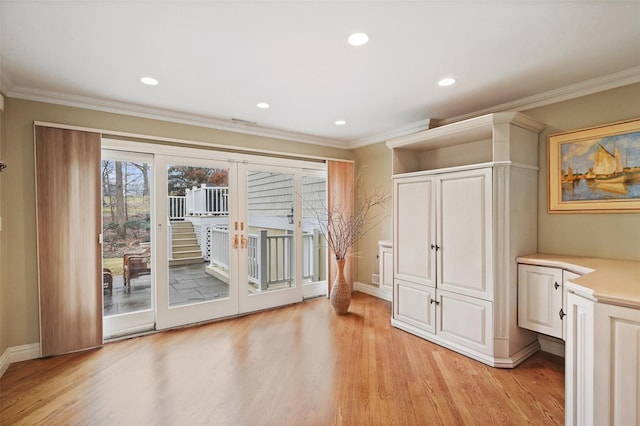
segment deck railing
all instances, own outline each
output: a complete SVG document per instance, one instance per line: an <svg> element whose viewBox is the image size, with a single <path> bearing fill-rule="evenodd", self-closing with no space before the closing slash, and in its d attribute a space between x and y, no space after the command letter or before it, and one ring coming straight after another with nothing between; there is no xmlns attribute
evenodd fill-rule
<svg viewBox="0 0 640 426"><path fill-rule="evenodd" d="M186 196L169 196L168 198L169 220L181 220L185 218L186 212Z"/></svg>
<svg viewBox="0 0 640 426"><path fill-rule="evenodd" d="M228 215L228 187L207 187L203 183L201 187L195 187L186 190L186 196L168 196L170 220L181 220L188 216L201 216L224 215Z"/></svg>
<svg viewBox="0 0 640 426"><path fill-rule="evenodd" d="M294 269L292 252L293 246L293 234L287 234L267 235L267 230L262 230L255 234L248 234L247 246L248 262L248 280L255 285L258 291L266 290L272 285L286 283L292 283L294 278ZM210 265L228 271L229 267L229 234L228 229L213 225L210 229L211 237L208 241L210 256ZM319 275L319 265L314 239L314 234L306 232L303 236L303 279L309 279Z"/></svg>

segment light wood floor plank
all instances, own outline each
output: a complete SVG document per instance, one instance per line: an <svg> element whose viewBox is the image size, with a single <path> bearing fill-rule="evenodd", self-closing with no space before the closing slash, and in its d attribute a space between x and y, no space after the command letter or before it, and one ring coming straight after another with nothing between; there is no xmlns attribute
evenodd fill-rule
<svg viewBox="0 0 640 426"><path fill-rule="evenodd" d="M495 369L391 327L389 303L360 293L355 293L349 316L336 316L327 299L318 299L287 307L200 326L164 332L109 344L98 350L12 364L0 380L0 424L182 425L186 424L241 425L451 425L564 424L564 364L561 358L540 352L513 370Z"/></svg>

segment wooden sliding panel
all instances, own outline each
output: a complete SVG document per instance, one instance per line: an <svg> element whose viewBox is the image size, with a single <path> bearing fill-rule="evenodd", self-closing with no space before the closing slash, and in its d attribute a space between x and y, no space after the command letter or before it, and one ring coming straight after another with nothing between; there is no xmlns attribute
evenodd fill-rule
<svg viewBox="0 0 640 426"><path fill-rule="evenodd" d="M99 134L72 130L35 126L36 195L37 213L38 267L39 284L41 356L51 356L101 346L103 341L102 320L102 293L101 248L99 241L101 230L101 176L100 171L101 149L101 139Z"/></svg>
<svg viewBox="0 0 640 426"><path fill-rule="evenodd" d="M343 211L344 215L348 216L352 214L354 203L354 162L332 161L327 161L327 201L329 211L338 208ZM328 296L330 293L331 287L337 273L337 268L334 253L329 253L329 262ZM344 271L347 282L353 287L354 257L348 257Z"/></svg>

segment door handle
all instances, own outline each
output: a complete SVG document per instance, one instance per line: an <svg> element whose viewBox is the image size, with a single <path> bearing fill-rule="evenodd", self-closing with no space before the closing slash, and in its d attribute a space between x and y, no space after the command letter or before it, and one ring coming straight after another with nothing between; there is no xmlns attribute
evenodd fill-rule
<svg viewBox="0 0 640 426"><path fill-rule="evenodd" d="M237 234L235 234L234 237L233 243L233 247L234 249L238 249L239 245L239 239Z"/></svg>
<svg viewBox="0 0 640 426"><path fill-rule="evenodd" d="M243 235L241 237L241 242L240 244L242 249L246 249L248 244L248 242L247 238Z"/></svg>
<svg viewBox="0 0 640 426"><path fill-rule="evenodd" d="M557 290L558 289L560 285L556 282L554 284L554 288Z"/></svg>
<svg viewBox="0 0 640 426"><path fill-rule="evenodd" d="M435 249L437 252L440 248L441 247L436 244L431 244L431 246L430 246L433 251Z"/></svg>

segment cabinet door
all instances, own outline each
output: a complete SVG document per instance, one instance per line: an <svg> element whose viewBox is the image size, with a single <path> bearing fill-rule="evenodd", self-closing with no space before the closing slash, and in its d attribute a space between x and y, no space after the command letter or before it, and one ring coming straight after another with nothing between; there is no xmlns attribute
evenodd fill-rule
<svg viewBox="0 0 640 426"><path fill-rule="evenodd" d="M438 203L438 225L437 229L438 241L438 288L488 300L493 299L492 236L492 178L491 169L479 169L439 175L437 195Z"/></svg>
<svg viewBox="0 0 640 426"><path fill-rule="evenodd" d="M435 322L436 316L435 311L436 307L435 300L435 290L433 287L418 285L414 283L396 279L394 281L394 299L393 303L394 311L394 318L412 326L431 333L435 333Z"/></svg>
<svg viewBox="0 0 640 426"><path fill-rule="evenodd" d="M391 288L393 281L393 255L392 248L388 247L382 247L380 250L379 268L380 272L380 281L381 287L386 288Z"/></svg>
<svg viewBox="0 0 640 426"><path fill-rule="evenodd" d="M435 250L431 250L430 246L435 243L435 209L433 205L434 200L433 177L420 177L399 178L394 180L394 238L393 247L394 277L426 286L435 286Z"/></svg>
<svg viewBox="0 0 640 426"><path fill-rule="evenodd" d="M570 292L567 295L567 339L565 347L565 425L576 425L585 426L594 425L594 302Z"/></svg>
<svg viewBox="0 0 640 426"><path fill-rule="evenodd" d="M595 380L594 384L598 397L595 401L595 415L594 424L603 425L640 425L640 310L623 307L597 303L595 315L595 349L596 353L595 357L598 367L595 373Z"/></svg>
<svg viewBox="0 0 640 426"><path fill-rule="evenodd" d="M493 322L492 303L484 300L445 291L437 290L438 299L437 334L441 337L469 348L493 356Z"/></svg>
<svg viewBox="0 0 640 426"><path fill-rule="evenodd" d="M556 268L519 264L518 269L518 326L555 337L562 338L563 334L563 323L560 313L563 305L563 270Z"/></svg>

